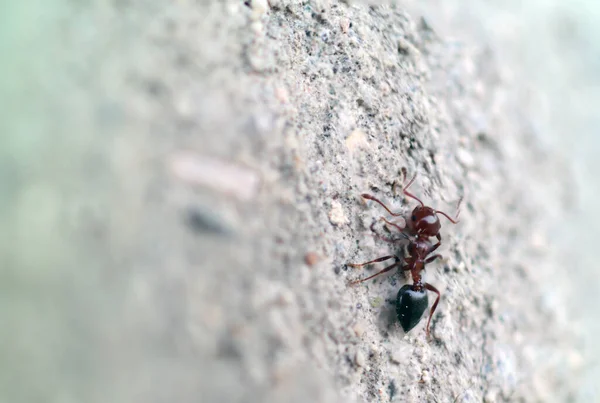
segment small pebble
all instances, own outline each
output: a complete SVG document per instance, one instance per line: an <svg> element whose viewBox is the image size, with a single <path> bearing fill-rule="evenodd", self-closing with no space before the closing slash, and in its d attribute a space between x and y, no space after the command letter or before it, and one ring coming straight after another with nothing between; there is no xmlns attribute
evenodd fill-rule
<svg viewBox="0 0 600 403"><path fill-rule="evenodd" d="M252 170L247 168L212 157L188 151L182 151L176 153L169 158L168 167L173 176L178 179L189 184L202 186L211 188L217 191L234 196L241 200L252 200L256 195L260 181L258 174Z"/></svg>
<svg viewBox="0 0 600 403"><path fill-rule="evenodd" d="M497 390L493 389L491 389L485 394L484 399L483 398L484 403L495 403L497 400Z"/></svg>
<svg viewBox="0 0 600 403"><path fill-rule="evenodd" d="M255 22L251 23L250 28L256 35L260 35L263 31L264 25L259 21L253 21Z"/></svg>
<svg viewBox="0 0 600 403"><path fill-rule="evenodd" d="M363 148L363 149L368 147L368 143L366 134L360 129L356 129L346 138L345 143L350 152L353 153L359 148Z"/></svg>
<svg viewBox="0 0 600 403"><path fill-rule="evenodd" d="M406 55L417 55L420 53L409 41L404 38L400 37L397 43L397 48L399 53Z"/></svg>
<svg viewBox="0 0 600 403"><path fill-rule="evenodd" d="M458 160L465 168L469 168L473 167L474 163L475 163L473 155L470 152L463 148L458 148L457 153L456 151L456 156Z"/></svg>
<svg viewBox="0 0 600 403"><path fill-rule="evenodd" d="M359 321L353 326L353 330L356 335L357 336L361 338L365 331L365 325L364 323Z"/></svg>
<svg viewBox="0 0 600 403"><path fill-rule="evenodd" d="M348 33L350 25L350 21L348 18L344 17L342 18L341 18L339 22L341 30L344 34Z"/></svg>
<svg viewBox="0 0 600 403"><path fill-rule="evenodd" d="M401 364L403 360L403 356L401 351L399 350L394 350L391 355L390 358L391 361L396 364Z"/></svg>
<svg viewBox="0 0 600 403"><path fill-rule="evenodd" d="M251 5L253 12L253 18L258 18L260 17L268 11L269 7L267 0L253 0L251 1Z"/></svg>
<svg viewBox="0 0 600 403"><path fill-rule="evenodd" d="M282 306L287 306L291 305L294 300L294 295L292 291L288 289L282 289L279 294L277 298L277 302Z"/></svg>
<svg viewBox="0 0 600 403"><path fill-rule="evenodd" d="M357 350L356 354L355 355L355 364L360 367L364 367L366 364L366 359L365 354L361 351L363 350Z"/></svg>
<svg viewBox="0 0 600 403"><path fill-rule="evenodd" d="M276 87L274 91L275 96L280 102L285 104L289 102L289 96L288 92L285 87Z"/></svg>
<svg viewBox="0 0 600 403"><path fill-rule="evenodd" d="M305 254L304 260L307 265L312 267L313 266L318 263L321 259L321 258L317 253L313 252L309 252Z"/></svg>
<svg viewBox="0 0 600 403"><path fill-rule="evenodd" d="M329 213L329 218L331 223L338 226L349 223L349 221L344 212L341 203L335 200L331 202L331 209Z"/></svg>
<svg viewBox="0 0 600 403"><path fill-rule="evenodd" d="M370 300L370 304L372 308L377 308L382 305L383 301L383 298L379 297L376 297Z"/></svg>
<svg viewBox="0 0 600 403"><path fill-rule="evenodd" d="M423 370L421 374L421 378L420 382L426 384L430 383L431 379L431 377L428 370Z"/></svg>

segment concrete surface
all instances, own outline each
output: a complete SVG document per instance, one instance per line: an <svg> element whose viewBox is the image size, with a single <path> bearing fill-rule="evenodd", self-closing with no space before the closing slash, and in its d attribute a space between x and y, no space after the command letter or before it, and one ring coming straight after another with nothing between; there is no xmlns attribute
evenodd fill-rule
<svg viewBox="0 0 600 403"><path fill-rule="evenodd" d="M529 402L597 401L593 372L597 352L586 342L596 331L585 323L594 314L576 311L597 288L592 270L580 269L590 255L581 253L577 228L598 228L580 219L593 198L581 197L580 170L553 139L561 129L540 112L540 96L527 64L519 65L519 46L504 48L510 37L494 31L493 9L470 2L473 16L452 2L415 2L381 5L327 1L264 1L103 3L63 2L5 6L2 45L8 55L0 84L4 94L0 159L3 276L1 401L62 402L279 402L334 401ZM415 206L398 191L401 167L419 175L412 190L435 208L453 213L459 198L464 197L459 225L443 222L443 261L427 266L427 280L442 291L442 301L432 321L433 342L425 340L425 320L406 336L395 321L392 300L406 278L398 273L352 288L346 284L369 271L345 266L398 251L373 237L368 227L382 215L382 208L359 197L369 191L402 212Z"/></svg>

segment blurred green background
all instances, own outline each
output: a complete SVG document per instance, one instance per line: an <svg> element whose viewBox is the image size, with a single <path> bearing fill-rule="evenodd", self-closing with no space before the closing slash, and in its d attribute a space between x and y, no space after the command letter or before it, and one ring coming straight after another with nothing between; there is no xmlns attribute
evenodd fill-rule
<svg viewBox="0 0 600 403"><path fill-rule="evenodd" d="M102 388L103 370L108 359L99 340L108 335L118 295L99 274L113 263L106 231L107 208L111 198L118 197L108 150L114 135L115 108L102 100L105 94L106 70L101 60L120 45L112 43L121 34L110 29L114 18L86 2L28 1L24 2L2 2L0 17L0 106L0 213L2 225L0 245L2 263L0 353L2 362L0 377L0 402L58 402L113 401L114 387ZM81 228L96 228L90 233L82 233ZM106 24L98 24L104 17Z"/></svg>

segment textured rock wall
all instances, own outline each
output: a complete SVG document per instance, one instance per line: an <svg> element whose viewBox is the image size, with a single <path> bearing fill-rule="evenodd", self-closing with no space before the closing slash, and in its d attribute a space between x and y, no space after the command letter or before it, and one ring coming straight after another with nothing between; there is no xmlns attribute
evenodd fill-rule
<svg viewBox="0 0 600 403"><path fill-rule="evenodd" d="M502 62L501 52L481 39L470 42L446 39L421 15L399 5L372 6L331 1L262 1L245 2L114 3L100 6L70 4L55 10L38 29L49 45L30 63L14 61L15 72L28 65L14 94L36 118L28 127L20 116L3 119L12 136L5 141L3 164L11 196L3 199L6 223L7 282L15 289L9 343L22 343L22 350L7 349L12 374L4 389L11 401L55 397L54 401L253 401L563 401L573 394L583 359L577 346L577 327L570 320L563 303L572 290L552 241L551 224L569 202L568 170L540 144L520 84ZM346 284L369 271L345 266L400 251L373 237L369 228L384 212L378 205L361 199L360 193L373 193L397 210L407 212L415 205L399 191L401 167L418 174L412 190L428 204L452 214L462 196L461 222L455 226L442 219L443 259L427 266L427 280L442 291L442 301L432 321L433 341L426 341L424 322L406 336L394 319L393 301L400 286L409 280L397 273L351 288ZM39 82L45 85L34 103L27 104L25 92ZM42 333L41 342L26 338Z"/></svg>

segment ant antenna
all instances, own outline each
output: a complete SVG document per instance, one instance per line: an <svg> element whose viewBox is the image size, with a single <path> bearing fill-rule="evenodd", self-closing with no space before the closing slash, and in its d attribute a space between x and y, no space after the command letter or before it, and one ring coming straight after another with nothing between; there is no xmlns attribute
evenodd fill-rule
<svg viewBox="0 0 600 403"><path fill-rule="evenodd" d="M405 195L414 199L418 201L421 205L422 206L424 206L424 204L421 200L411 193L406 190L412 185L416 178L417 174L415 173L414 177L404 186L402 190ZM406 167L402 167L401 170L403 177L403 183L406 179L408 174L407 171Z"/></svg>
<svg viewBox="0 0 600 403"><path fill-rule="evenodd" d="M445 213L441 211L437 210L435 212L444 216L451 222L454 224L457 224L459 222L458 219L458 214L455 220L450 217Z"/></svg>
<svg viewBox="0 0 600 403"><path fill-rule="evenodd" d="M447 214L441 211L437 210L434 212L441 214L447 218L448 220L454 224L456 224L459 222L460 208L463 199L462 195L457 205L457 210L456 217L457 218L453 219Z"/></svg>
<svg viewBox="0 0 600 403"><path fill-rule="evenodd" d="M400 213L393 213L385 204L375 197L365 193L360 195L366 199L372 200L376 202L382 206L387 212L393 216L397 217L403 215Z"/></svg>
<svg viewBox="0 0 600 403"><path fill-rule="evenodd" d="M403 189L403 193L407 196L412 198L419 202L423 207L425 206L423 202L418 198L414 195L407 191L407 190L412 184L415 181L416 177L416 173L415 175L410 181Z"/></svg>

